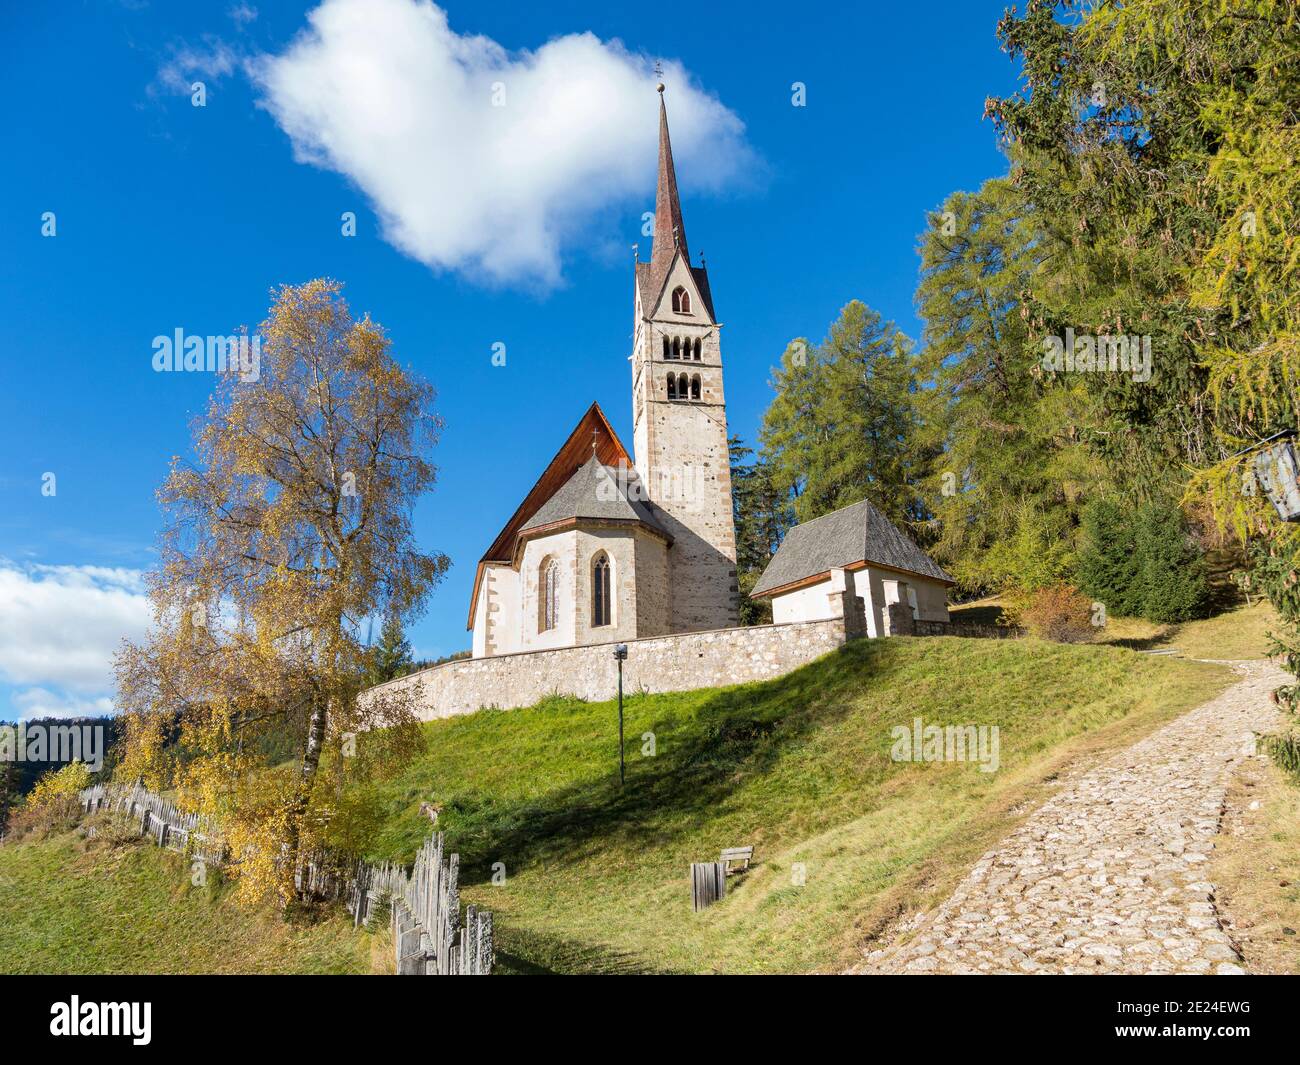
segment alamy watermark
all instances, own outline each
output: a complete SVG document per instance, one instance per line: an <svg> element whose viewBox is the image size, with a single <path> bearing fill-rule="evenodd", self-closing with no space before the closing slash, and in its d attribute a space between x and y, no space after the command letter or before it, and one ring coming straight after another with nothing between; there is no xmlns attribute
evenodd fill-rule
<svg viewBox="0 0 1300 1065"><path fill-rule="evenodd" d="M1128 372L1136 383L1150 380L1152 372L1151 335L1122 335L1110 336L1076 335L1072 327L1066 327L1063 337L1048 335L1042 342L1044 352L1041 362L1042 369L1051 372Z"/></svg>
<svg viewBox="0 0 1300 1065"><path fill-rule="evenodd" d="M260 377L260 355L261 339L260 335L212 336L185 335L183 328L176 328L171 336L157 335L152 342L153 352L152 365L155 372L194 372L237 373L243 382L256 382Z"/></svg>
<svg viewBox="0 0 1300 1065"><path fill-rule="evenodd" d="M634 471L622 466L612 468L600 466L595 493L600 502L613 502L621 497L634 501L673 502L696 502L705 498L709 472L702 466L685 465L680 467L666 467L653 470L651 476L655 483L649 484Z"/></svg>
<svg viewBox="0 0 1300 1065"><path fill-rule="evenodd" d="M83 1002L74 994L69 1001L55 1001L50 1008L49 1034L56 1037L130 1037L134 1046L146 1046L151 1042L151 1002Z"/></svg>
<svg viewBox="0 0 1300 1065"><path fill-rule="evenodd" d="M910 726L898 725L891 729L892 740L891 759L897 762L977 762L981 773L995 773L1000 765L1000 728L995 725L925 725L922 718L916 717Z"/></svg>
<svg viewBox="0 0 1300 1065"><path fill-rule="evenodd" d="M81 760L94 773L102 768L105 749L105 726L101 724L66 724L21 723L0 726L0 762L37 762L68 763Z"/></svg>

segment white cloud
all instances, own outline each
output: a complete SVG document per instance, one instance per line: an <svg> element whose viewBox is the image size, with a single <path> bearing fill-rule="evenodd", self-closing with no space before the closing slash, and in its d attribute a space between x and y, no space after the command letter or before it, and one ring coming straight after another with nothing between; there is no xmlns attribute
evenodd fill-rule
<svg viewBox="0 0 1300 1065"><path fill-rule="evenodd" d="M241 2L232 7L227 13L230 18L241 29L246 25L256 20L258 16L257 9L246 3Z"/></svg>
<svg viewBox="0 0 1300 1065"><path fill-rule="evenodd" d="M91 566L18 566L0 559L0 677L14 685L32 687L30 692L13 696L16 707L25 696L32 702L78 706L100 699L113 686L112 659L123 638L142 639L153 617L139 570Z"/></svg>
<svg viewBox="0 0 1300 1065"><path fill-rule="evenodd" d="M57 693L37 687L15 693L11 699L19 720L90 717L102 716L113 713L112 700L106 696L89 699L83 699Z"/></svg>
<svg viewBox="0 0 1300 1065"><path fill-rule="evenodd" d="M282 54L258 56L243 63L262 93L262 102L291 139L298 159L345 174L370 198L391 244L431 267L465 272L494 281L554 285L561 277L560 252L611 207L634 205L638 216L652 193L658 122L652 58L630 52L618 40L602 41L588 32L554 38L535 50L512 53L484 36L459 35L450 28L445 13L428 0L326 0L308 15L309 25ZM740 118L694 84L679 63L664 61L674 148L684 189L720 188L753 169ZM504 92L505 106L493 106L494 87Z"/></svg>
<svg viewBox="0 0 1300 1065"><path fill-rule="evenodd" d="M174 49L169 59L159 69L157 83L167 91L189 95L196 80L217 82L243 68L244 58L230 46L218 38L208 36L202 46L180 45Z"/></svg>

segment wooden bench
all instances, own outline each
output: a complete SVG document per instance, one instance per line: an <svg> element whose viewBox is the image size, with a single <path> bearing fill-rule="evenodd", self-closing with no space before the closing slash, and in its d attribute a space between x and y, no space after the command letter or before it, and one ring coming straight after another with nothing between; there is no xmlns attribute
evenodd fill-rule
<svg viewBox="0 0 1300 1065"><path fill-rule="evenodd" d="M733 871L731 863L743 863L739 871L746 871L753 856L754 846L749 846L725 849L721 851L720 860L724 867L726 874L730 876Z"/></svg>

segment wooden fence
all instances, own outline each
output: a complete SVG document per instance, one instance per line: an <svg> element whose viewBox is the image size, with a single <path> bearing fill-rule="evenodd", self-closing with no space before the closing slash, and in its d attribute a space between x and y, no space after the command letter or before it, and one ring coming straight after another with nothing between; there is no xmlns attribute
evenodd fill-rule
<svg viewBox="0 0 1300 1065"><path fill-rule="evenodd" d="M396 970L399 975L490 975L494 960L492 913L470 905L461 924L458 881L459 855L445 856L443 833L436 832L425 842L410 870L398 863L371 864L333 860L324 855L306 863L295 875L296 886L310 895L344 900L355 925L367 924L385 902L390 903ZM132 787L98 784L79 793L83 814L105 811L124 815L140 825L140 834L150 836L156 844L220 866L230 858L214 822L199 815L180 811L174 804L138 784Z"/></svg>
<svg viewBox="0 0 1300 1065"><path fill-rule="evenodd" d="M214 865L223 864L227 858L226 847L214 822L198 814L183 812L173 803L137 784L132 786L98 784L81 791L79 797L83 814L105 811L124 815L134 822L138 822L141 836L150 835L158 846L175 850Z"/></svg>
<svg viewBox="0 0 1300 1065"><path fill-rule="evenodd" d="M352 888L349 910L358 924L365 922L376 902L389 898L396 961L398 974L461 975L490 975L494 958L492 915L473 906L467 906L464 924L460 925L458 876L459 855L445 856L443 834L437 831L423 845L411 869L391 863L366 867Z"/></svg>

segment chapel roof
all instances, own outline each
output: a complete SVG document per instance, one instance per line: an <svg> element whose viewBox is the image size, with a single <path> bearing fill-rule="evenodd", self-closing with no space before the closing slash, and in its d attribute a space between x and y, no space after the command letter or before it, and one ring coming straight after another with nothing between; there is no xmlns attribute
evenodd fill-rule
<svg viewBox="0 0 1300 1065"><path fill-rule="evenodd" d="M788 533L751 593L755 597L768 597L775 591L821 576L836 568L851 568L856 564L873 564L951 584L953 579L867 499L793 527Z"/></svg>
<svg viewBox="0 0 1300 1065"><path fill-rule="evenodd" d="M593 454L524 524L520 534L566 521L581 520L640 522L663 535L668 535L655 516L653 505L643 498L645 494L635 470L625 466L611 467L603 465Z"/></svg>

